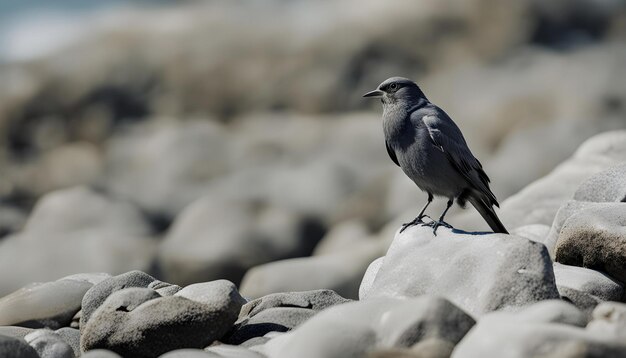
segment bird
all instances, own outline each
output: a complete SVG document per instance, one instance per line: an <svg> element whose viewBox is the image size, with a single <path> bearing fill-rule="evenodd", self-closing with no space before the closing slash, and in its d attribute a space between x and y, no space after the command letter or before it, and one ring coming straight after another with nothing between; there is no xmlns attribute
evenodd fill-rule
<svg viewBox="0 0 626 358"><path fill-rule="evenodd" d="M469 201L495 233L509 234L495 212L493 206L499 207L499 203L489 186L490 180L479 161L471 152L459 128L447 113L436 105L430 102L417 84L409 79L401 77L391 77L383 82L374 90L363 95L363 97L380 99L383 107L383 127L386 149L391 159L418 187L428 195L427 202L413 221L403 224L400 233L411 226L421 224L433 227L434 236L439 226L454 228L443 220L455 200L463 208ZM431 220L428 224L423 221L426 209L433 202L434 196L444 197L448 199L446 208L437 221Z"/></svg>

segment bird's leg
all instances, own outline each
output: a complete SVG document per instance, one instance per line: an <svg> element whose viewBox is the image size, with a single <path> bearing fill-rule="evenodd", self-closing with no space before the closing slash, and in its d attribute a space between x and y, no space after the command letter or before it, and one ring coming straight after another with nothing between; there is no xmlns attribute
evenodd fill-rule
<svg viewBox="0 0 626 358"><path fill-rule="evenodd" d="M425 210L429 206L433 199L433 195L430 193L428 193L428 200L427 202L421 210L417 217L412 221L411 222L402 224L402 228L399 233L401 233L407 228L411 226L416 225L420 223L423 223L422 219L425 217L429 217L428 216L424 214Z"/></svg>
<svg viewBox="0 0 626 358"><path fill-rule="evenodd" d="M429 227L431 224L433 227L433 233L436 237L436 231L439 226L443 226L449 228L453 228L451 225L447 224L444 220L444 218L447 212L451 207L453 203L454 199L449 199L447 203L447 207L446 208L440 217L438 221L434 221L431 223L429 223Z"/></svg>

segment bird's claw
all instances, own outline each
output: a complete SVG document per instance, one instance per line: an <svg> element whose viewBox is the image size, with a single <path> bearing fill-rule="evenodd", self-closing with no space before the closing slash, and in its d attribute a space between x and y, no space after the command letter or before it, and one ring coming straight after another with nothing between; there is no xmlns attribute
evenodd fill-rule
<svg viewBox="0 0 626 358"><path fill-rule="evenodd" d="M423 225L433 227L433 232L434 236L437 236L436 232L438 228L438 227L442 226L450 229L454 229L454 227L446 222L441 220L437 221L434 220L430 222Z"/></svg>
<svg viewBox="0 0 626 358"><path fill-rule="evenodd" d="M427 215L422 215L415 218L415 219L410 222L406 223L403 223L400 232L401 233L406 229L411 226L413 226L419 224L423 224L428 225L424 223L423 218L425 217L431 220L433 220Z"/></svg>

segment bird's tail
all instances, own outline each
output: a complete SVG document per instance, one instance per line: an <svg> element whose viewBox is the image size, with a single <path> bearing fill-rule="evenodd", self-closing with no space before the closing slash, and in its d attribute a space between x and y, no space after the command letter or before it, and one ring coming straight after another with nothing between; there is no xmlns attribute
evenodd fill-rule
<svg viewBox="0 0 626 358"><path fill-rule="evenodd" d="M495 233L501 233L508 234L507 230L501 222L493 209L492 205L487 205L480 197L480 195L471 195L468 200L476 209L488 224Z"/></svg>

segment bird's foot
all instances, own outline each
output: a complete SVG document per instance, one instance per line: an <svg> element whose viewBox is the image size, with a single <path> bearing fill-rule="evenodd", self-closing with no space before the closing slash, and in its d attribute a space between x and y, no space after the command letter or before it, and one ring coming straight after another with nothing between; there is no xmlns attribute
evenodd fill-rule
<svg viewBox="0 0 626 358"><path fill-rule="evenodd" d="M454 229L454 227L446 222L441 220L437 221L434 220L430 222L423 225L433 227L433 232L434 236L437 236L436 232L438 228L438 227L442 226L450 229Z"/></svg>
<svg viewBox="0 0 626 358"><path fill-rule="evenodd" d="M411 226L414 226L418 224L424 224L423 218L425 217L430 219L433 220L427 215L420 215L410 222L406 223L403 223L400 232L401 233L406 229Z"/></svg>

